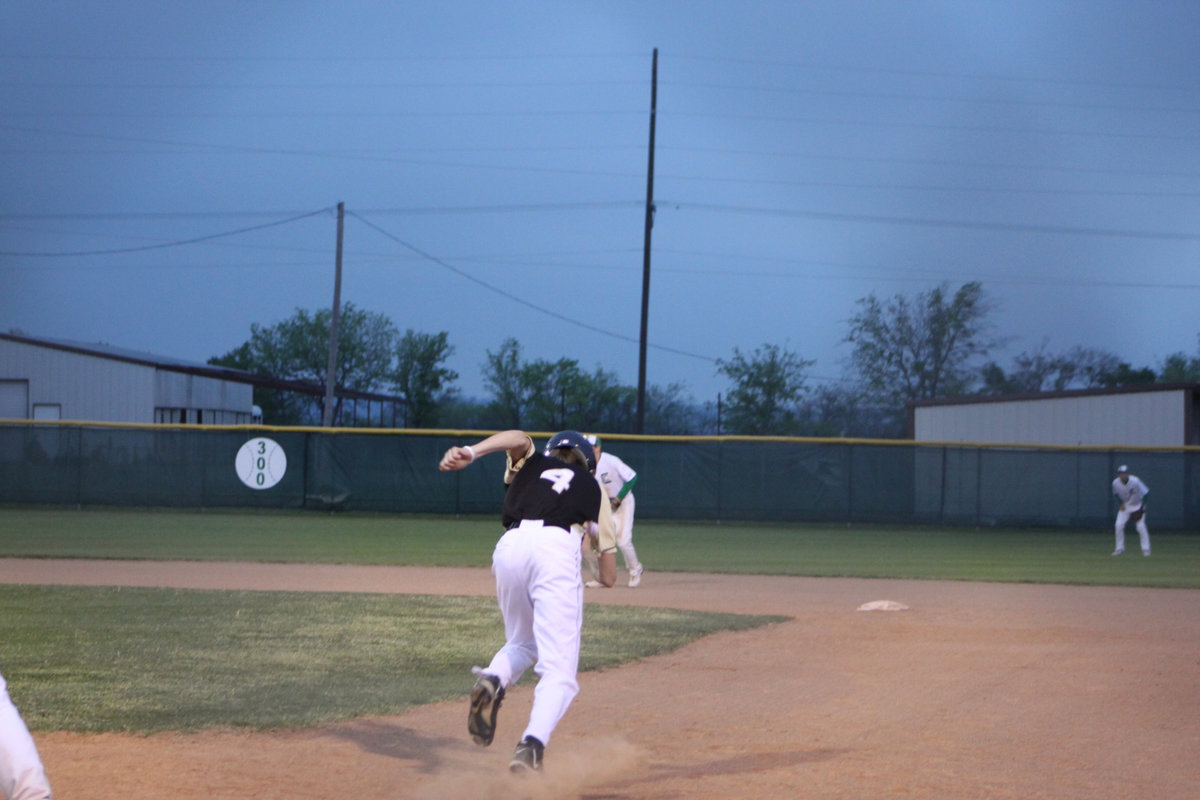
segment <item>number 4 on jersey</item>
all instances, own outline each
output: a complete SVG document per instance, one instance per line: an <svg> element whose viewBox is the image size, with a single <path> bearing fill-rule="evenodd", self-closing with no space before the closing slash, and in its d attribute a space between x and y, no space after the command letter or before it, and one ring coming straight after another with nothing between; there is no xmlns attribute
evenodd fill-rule
<svg viewBox="0 0 1200 800"><path fill-rule="evenodd" d="M575 474L572 470L561 468L547 469L541 473L540 478L552 482L552 490L560 494L568 488Z"/></svg>

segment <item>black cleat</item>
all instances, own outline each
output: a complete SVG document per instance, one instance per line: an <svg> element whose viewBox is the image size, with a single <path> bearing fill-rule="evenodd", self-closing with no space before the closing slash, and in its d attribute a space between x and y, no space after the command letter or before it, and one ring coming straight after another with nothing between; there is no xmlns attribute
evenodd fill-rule
<svg viewBox="0 0 1200 800"><path fill-rule="evenodd" d="M537 739L531 736L525 736L517 746L509 766L510 772L517 774L526 774L532 772L539 772L542 767L544 745Z"/></svg>
<svg viewBox="0 0 1200 800"><path fill-rule="evenodd" d="M505 693L497 677L489 675L480 675L470 695L470 708L468 720L468 730L476 744L486 746L491 744L495 735L497 715Z"/></svg>

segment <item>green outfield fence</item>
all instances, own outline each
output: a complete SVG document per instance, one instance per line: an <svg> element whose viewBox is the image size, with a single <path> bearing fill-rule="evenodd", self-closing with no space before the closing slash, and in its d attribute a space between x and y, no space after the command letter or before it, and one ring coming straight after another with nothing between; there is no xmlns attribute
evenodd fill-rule
<svg viewBox="0 0 1200 800"><path fill-rule="evenodd" d="M972 526L1037 526L1091 528L1110 525L1116 508L1109 487L1118 465L1126 464L1151 487L1147 505L1155 530L1200 530L1200 448L1073 448L917 443L909 441L740 437L653 437L606 435L607 448L638 471L637 514L642 519L912 523ZM289 428L261 426L130 425L57 422L0 421L0 503L29 505L268 508L450 514L497 514L502 494L503 459L497 455L458 473L440 473L435 466L447 447L483 437L478 431Z"/></svg>

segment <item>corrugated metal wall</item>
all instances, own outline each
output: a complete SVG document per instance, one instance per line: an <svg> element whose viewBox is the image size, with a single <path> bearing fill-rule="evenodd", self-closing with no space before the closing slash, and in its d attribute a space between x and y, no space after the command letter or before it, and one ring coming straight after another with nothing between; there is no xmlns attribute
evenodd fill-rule
<svg viewBox="0 0 1200 800"><path fill-rule="evenodd" d="M920 406L914 408L914 437L915 441L1005 444L1133 446L1180 446L1185 444L1188 394L1185 390L1158 391L1036 399L1003 400Z"/></svg>
<svg viewBox="0 0 1200 800"><path fill-rule="evenodd" d="M28 386L28 405L53 404L60 406L62 419L130 423L154 423L156 409L190 409L187 422L196 422L201 415L204 423L226 423L249 422L252 413L253 389L250 385L158 369L151 365L0 339L0 379L26 381Z"/></svg>
<svg viewBox="0 0 1200 800"><path fill-rule="evenodd" d="M62 419L113 421L118 422L151 422L154 418L155 383L153 367L107 359L101 359L71 352L47 349L0 339L0 377L25 379L29 381L29 404L60 403Z"/></svg>

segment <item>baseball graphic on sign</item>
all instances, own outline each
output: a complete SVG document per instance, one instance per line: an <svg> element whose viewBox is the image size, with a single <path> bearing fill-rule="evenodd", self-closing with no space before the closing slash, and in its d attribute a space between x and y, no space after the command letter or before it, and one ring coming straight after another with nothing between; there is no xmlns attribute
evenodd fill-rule
<svg viewBox="0 0 1200 800"><path fill-rule="evenodd" d="M271 438L260 437L248 441L239 448L236 459L236 471L241 481L251 489L260 490L268 489L276 485L284 476L287 466L287 459L283 448Z"/></svg>

